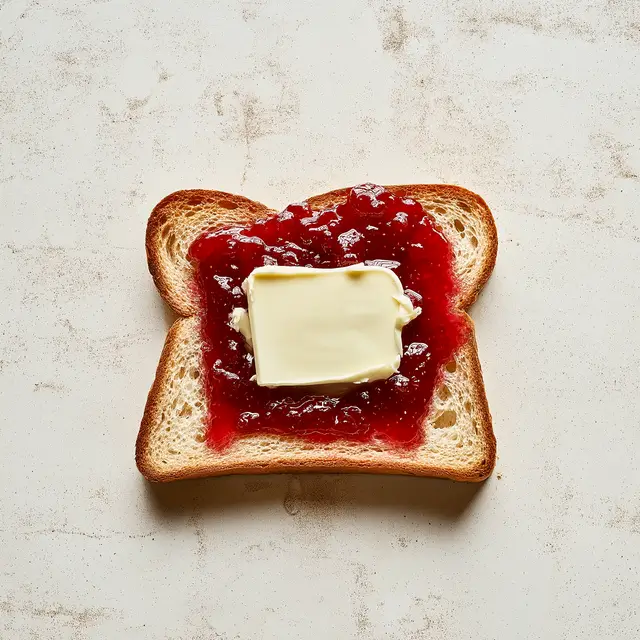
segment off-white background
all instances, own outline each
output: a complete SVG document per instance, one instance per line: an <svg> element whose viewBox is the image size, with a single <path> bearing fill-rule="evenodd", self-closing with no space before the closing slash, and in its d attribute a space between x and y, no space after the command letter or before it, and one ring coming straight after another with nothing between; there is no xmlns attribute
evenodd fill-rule
<svg viewBox="0 0 640 640"><path fill-rule="evenodd" d="M634 0L388 2L357 0L312 3L259 0L216 2L0 0L0 301L0 639L262 640L283 639L636 639L640 629L640 374L640 217L640 4ZM241 193L274 206L366 179L379 182L454 182L483 194L495 214L501 238L496 272L473 311L500 454L495 474L482 488L413 478L336 476L229 478L159 487L149 487L135 469L132 447L170 317L156 293L146 267L143 244L146 216L157 201L176 188L207 187Z"/></svg>

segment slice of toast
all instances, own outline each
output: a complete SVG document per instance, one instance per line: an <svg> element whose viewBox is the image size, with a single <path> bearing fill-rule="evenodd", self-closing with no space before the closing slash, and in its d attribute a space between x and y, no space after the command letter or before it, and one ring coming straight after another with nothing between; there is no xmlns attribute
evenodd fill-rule
<svg viewBox="0 0 640 640"><path fill-rule="evenodd" d="M264 434L241 437L221 452L213 449L206 444L207 401L203 385L199 305L193 282L193 268L187 257L190 245L203 231L234 224L243 226L274 211L263 205L240 196L209 190L186 190L169 195L156 206L149 219L146 240L148 263L155 283L163 297L179 316L169 331L147 403L136 445L136 464L147 480L162 481L237 473L314 472L350 472L395 473L440 477L463 481L483 481L494 468L496 447L473 333L446 366L424 425L425 436L420 447L404 450L377 442L367 443L336 442L321 445L300 439ZM459 187L444 185L408 185L386 187L415 199L430 213L454 249L454 270L461 284L456 305L464 311L472 304L494 267L497 249L497 233L491 213L480 196ZM313 210L330 208L346 198L348 188L307 199Z"/></svg>

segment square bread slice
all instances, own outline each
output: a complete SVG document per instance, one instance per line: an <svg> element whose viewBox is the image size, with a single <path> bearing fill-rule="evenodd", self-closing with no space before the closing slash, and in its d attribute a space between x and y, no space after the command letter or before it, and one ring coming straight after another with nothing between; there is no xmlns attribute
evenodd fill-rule
<svg viewBox="0 0 640 640"><path fill-rule="evenodd" d="M320 444L294 438L262 434L239 438L222 452L213 449L206 444L207 401L203 385L199 305L193 282L193 268L187 257L190 244L204 231L231 225L246 225L275 211L244 197L211 190L186 190L169 195L155 207L148 222L146 244L149 267L160 294L179 316L169 331L146 406L136 445L136 464L143 475L152 482L238 473L331 472L397 473L447 478L462 481L481 481L490 474L495 464L496 446L473 332L445 367L429 413L424 423L425 436L422 445L405 451L382 443L354 443L342 441ZM493 270L497 249L497 232L491 212L480 196L459 187L444 185L403 185L386 187L392 192L401 193L420 202L450 242L454 251L454 271L461 285L456 305L464 312L473 302ZM349 189L341 189L307 199L313 210L327 209L345 200Z"/></svg>

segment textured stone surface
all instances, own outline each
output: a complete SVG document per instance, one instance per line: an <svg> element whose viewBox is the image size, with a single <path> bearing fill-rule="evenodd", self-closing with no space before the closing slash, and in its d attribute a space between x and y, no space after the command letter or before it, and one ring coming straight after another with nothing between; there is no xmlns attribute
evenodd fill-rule
<svg viewBox="0 0 640 640"><path fill-rule="evenodd" d="M640 245L640 5L632 0L544 2L381 2L299 3L270 0L181 3L0 0L0 297L0 452L0 637L25 639L248 640L339 638L401 640L526 638L637 639L640 623L639 371ZM169 318L146 271L142 239L148 212L159 199L174 189L200 186L239 192L274 206L363 180L458 183L483 195L496 215L501 243L496 272L473 311L500 456L495 475L482 488L406 478L332 476L231 478L161 487L147 487L133 464L133 443Z"/></svg>

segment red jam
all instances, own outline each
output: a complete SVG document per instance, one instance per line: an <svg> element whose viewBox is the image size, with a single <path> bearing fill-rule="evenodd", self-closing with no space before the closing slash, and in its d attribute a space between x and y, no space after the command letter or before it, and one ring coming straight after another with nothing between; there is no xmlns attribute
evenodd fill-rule
<svg viewBox="0 0 640 640"><path fill-rule="evenodd" d="M197 267L196 283L202 298L205 383L208 406L208 445L221 449L241 435L264 433L289 435L317 442L379 440L406 448L419 444L423 439L421 423L428 411L442 367L465 340L469 329L463 317L455 312L452 302L457 285L452 272L453 250L418 202L398 194L394 195L382 187L368 184L352 188L345 202L330 210L312 211L307 203L289 205L284 211L244 227L225 228L202 234L192 245L188 256ZM229 326L229 316L235 307L248 307L241 284L256 266L275 265L331 268L360 263L387 266L399 276L406 293L423 312L402 330L404 350L399 372L387 380L360 386L340 398L312 395L303 388L263 388L250 380L255 371L252 355L246 351L242 336Z"/></svg>

